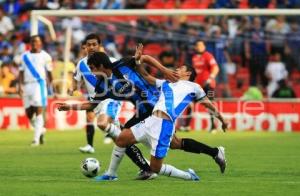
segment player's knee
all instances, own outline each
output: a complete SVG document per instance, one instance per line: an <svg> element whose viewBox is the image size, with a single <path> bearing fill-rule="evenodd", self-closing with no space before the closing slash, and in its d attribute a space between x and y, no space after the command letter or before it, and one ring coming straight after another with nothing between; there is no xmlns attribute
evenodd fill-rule
<svg viewBox="0 0 300 196"><path fill-rule="evenodd" d="M122 136L121 134L120 136L115 139L115 144L120 147L124 147L123 148L127 146L125 141L123 137Z"/></svg>
<svg viewBox="0 0 300 196"><path fill-rule="evenodd" d="M101 130L105 130L109 124L110 123L106 120L99 120L97 121L97 125Z"/></svg>

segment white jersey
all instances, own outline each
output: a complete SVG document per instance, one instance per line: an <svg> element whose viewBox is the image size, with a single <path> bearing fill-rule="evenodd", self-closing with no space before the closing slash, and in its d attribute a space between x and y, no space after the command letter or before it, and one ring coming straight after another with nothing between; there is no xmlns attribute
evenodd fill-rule
<svg viewBox="0 0 300 196"><path fill-rule="evenodd" d="M41 52L37 53L31 53L30 51L26 51L26 52L22 54L22 63L20 67L19 68L20 71L24 71L24 79L25 83L29 83L38 82L42 80L46 82L46 75L47 77L46 71L52 71L52 59L50 55L46 52L43 49Z"/></svg>
<svg viewBox="0 0 300 196"><path fill-rule="evenodd" d="M200 100L206 96L205 92L204 91L199 84L197 84L193 82L181 80L175 83L170 83L164 80L156 80L156 86L161 89L161 94L158 101L155 106L153 110L154 111L160 110L161 111L165 112L170 117L173 122L178 118L189 104L193 101L195 101Z"/></svg>
<svg viewBox="0 0 300 196"><path fill-rule="evenodd" d="M83 58L77 63L77 64L74 76L74 79L78 82L80 82L83 78L88 94L89 98L91 98L95 97L96 93L95 92L95 87L97 82L97 78L96 77L91 71L87 63L88 56L87 58L87 56ZM110 57L111 62L115 62L117 60L114 58Z"/></svg>

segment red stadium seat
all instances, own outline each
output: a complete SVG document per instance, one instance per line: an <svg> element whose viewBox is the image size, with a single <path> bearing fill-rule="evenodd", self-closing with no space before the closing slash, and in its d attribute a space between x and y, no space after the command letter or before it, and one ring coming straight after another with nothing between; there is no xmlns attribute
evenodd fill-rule
<svg viewBox="0 0 300 196"><path fill-rule="evenodd" d="M148 44L144 46L144 54L150 55L157 56L162 52L162 48L160 44L152 43L150 44Z"/></svg>
<svg viewBox="0 0 300 196"><path fill-rule="evenodd" d="M165 4L164 1L160 0L152 0L148 2L146 6L147 9L163 9L165 8Z"/></svg>
<svg viewBox="0 0 300 196"><path fill-rule="evenodd" d="M168 0L165 4L164 8L167 9L175 9L176 8L176 4L175 0Z"/></svg>
<svg viewBox="0 0 300 196"><path fill-rule="evenodd" d="M245 9L249 8L248 1L249 0L240 0L239 8L241 9Z"/></svg>

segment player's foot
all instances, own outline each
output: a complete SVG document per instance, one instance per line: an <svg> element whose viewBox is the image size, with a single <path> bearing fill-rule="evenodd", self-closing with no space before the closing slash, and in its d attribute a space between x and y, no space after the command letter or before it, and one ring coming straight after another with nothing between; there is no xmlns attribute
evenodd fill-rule
<svg viewBox="0 0 300 196"><path fill-rule="evenodd" d="M40 145L39 142L35 141L32 141L31 145L29 146L34 147L36 147Z"/></svg>
<svg viewBox="0 0 300 196"><path fill-rule="evenodd" d="M108 137L105 137L103 142L105 143L103 144L111 144L113 142L112 138Z"/></svg>
<svg viewBox="0 0 300 196"><path fill-rule="evenodd" d="M191 176L191 180L194 181L199 181L200 179L200 178L195 172L193 169L189 168L187 171Z"/></svg>
<svg viewBox="0 0 300 196"><path fill-rule="evenodd" d="M44 134L41 134L39 140L39 142L42 146L44 143Z"/></svg>
<svg viewBox="0 0 300 196"><path fill-rule="evenodd" d="M112 176L104 174L103 175L95 177L94 179L98 182L99 181L117 181L118 180L117 176Z"/></svg>
<svg viewBox="0 0 300 196"><path fill-rule="evenodd" d="M221 146L219 147L218 148L218 153L216 157L214 158L215 162L219 165L221 173L224 173L225 172L226 164L225 152L225 148Z"/></svg>
<svg viewBox="0 0 300 196"><path fill-rule="evenodd" d="M149 173L149 171L145 171L141 170L136 178L136 180L148 180L155 179L158 175L155 173L150 171Z"/></svg>
<svg viewBox="0 0 300 196"><path fill-rule="evenodd" d="M91 145L87 144L86 146L82 147L79 148L79 150L83 153L88 153L92 154L96 151L95 150Z"/></svg>

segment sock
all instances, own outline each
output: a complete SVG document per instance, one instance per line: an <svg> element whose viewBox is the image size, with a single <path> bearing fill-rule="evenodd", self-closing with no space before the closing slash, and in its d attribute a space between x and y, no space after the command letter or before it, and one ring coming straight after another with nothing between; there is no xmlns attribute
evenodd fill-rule
<svg viewBox="0 0 300 196"><path fill-rule="evenodd" d="M95 129L93 124L88 124L86 127L86 131L87 143L91 146L93 146L93 141Z"/></svg>
<svg viewBox="0 0 300 196"><path fill-rule="evenodd" d="M164 175L165 176L179 178L187 180L191 180L192 177L190 173L180 170L171 165L165 164L163 164L159 173L160 175Z"/></svg>
<svg viewBox="0 0 300 196"><path fill-rule="evenodd" d="M214 119L213 114L210 113L211 127L211 129L210 130L216 129L215 128Z"/></svg>
<svg viewBox="0 0 300 196"><path fill-rule="evenodd" d="M120 134L121 132L120 127L112 123L111 123L109 124L108 124L104 131L108 133L110 137L115 138L117 138Z"/></svg>
<svg viewBox="0 0 300 196"><path fill-rule="evenodd" d="M135 164L136 165L141 169L139 170L150 171L151 171L151 169L149 165L143 156L142 153L138 147L134 145L132 145L126 148L126 154Z"/></svg>
<svg viewBox="0 0 300 196"><path fill-rule="evenodd" d="M121 148L115 145L112 152L110 164L108 169L106 173L108 175L112 176L116 176L116 173L119 166L125 153L126 148Z"/></svg>
<svg viewBox="0 0 300 196"><path fill-rule="evenodd" d="M34 123L34 140L35 142L39 142L39 140L44 128L44 122L43 115L41 114L39 115L37 115Z"/></svg>
<svg viewBox="0 0 300 196"><path fill-rule="evenodd" d="M198 154L203 153L209 155L214 158L218 154L218 150L217 148L213 148L207 145L196 141L192 139L187 138L183 138L182 141L181 149L182 149L187 152L198 153Z"/></svg>

